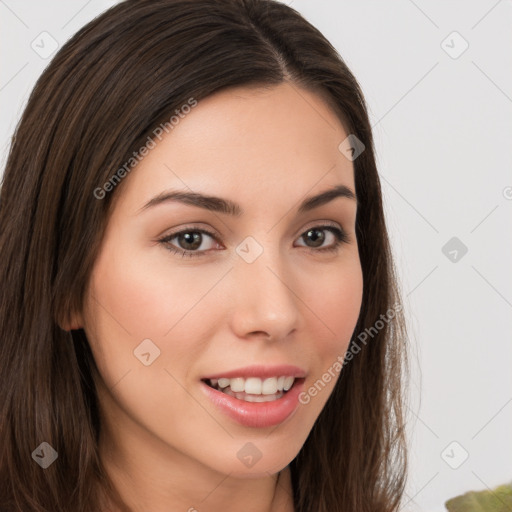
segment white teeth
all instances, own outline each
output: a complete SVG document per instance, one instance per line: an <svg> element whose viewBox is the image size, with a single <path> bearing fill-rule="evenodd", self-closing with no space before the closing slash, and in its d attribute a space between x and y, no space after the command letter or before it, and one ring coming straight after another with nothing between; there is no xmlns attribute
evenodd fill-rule
<svg viewBox="0 0 512 512"><path fill-rule="evenodd" d="M283 395L283 392L279 392L273 395L258 395L246 394L245 392L241 392L235 393L228 387L223 390L224 393L229 395L240 400L251 402L268 402L280 399Z"/></svg>
<svg viewBox="0 0 512 512"><path fill-rule="evenodd" d="M255 377L250 377L246 379L240 377L228 379L229 378L210 379L211 385L215 388L233 396L240 393L244 394L254 395L246 401L267 401L265 400L252 400L252 398L258 398L257 395L268 396L271 401L275 395L282 394L283 391L288 391L294 384L295 378L291 376L278 376L263 379Z"/></svg>
<svg viewBox="0 0 512 512"><path fill-rule="evenodd" d="M230 385L230 379L225 378L222 378L218 379L218 386L221 388L225 388ZM213 378L212 380L212 384L215 388L214 380Z"/></svg>
<svg viewBox="0 0 512 512"><path fill-rule="evenodd" d="M262 392L262 380L259 378L255 378L254 377L246 379L245 384L245 392L251 394L255 394L260 395Z"/></svg>
<svg viewBox="0 0 512 512"><path fill-rule="evenodd" d="M275 394L278 390L278 380L275 376L271 378L266 378L262 383L262 394L266 395L270 395Z"/></svg>
<svg viewBox="0 0 512 512"><path fill-rule="evenodd" d="M234 379L230 379L230 387L233 392L243 392L245 388L245 379L241 378L232 378Z"/></svg>
<svg viewBox="0 0 512 512"><path fill-rule="evenodd" d="M284 391L288 391L292 386L294 382L294 378L292 377L286 377L284 381L283 389Z"/></svg>

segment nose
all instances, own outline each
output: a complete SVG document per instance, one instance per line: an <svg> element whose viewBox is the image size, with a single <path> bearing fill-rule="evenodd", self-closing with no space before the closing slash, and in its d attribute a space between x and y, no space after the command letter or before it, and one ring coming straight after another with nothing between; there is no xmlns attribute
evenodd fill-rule
<svg viewBox="0 0 512 512"><path fill-rule="evenodd" d="M293 291L293 277L283 255L276 249L269 250L266 246L256 259L249 263L252 259L242 256L235 258L234 267L230 274L232 294L233 308L231 317L232 329L240 338L253 338L259 336L264 336L273 341L286 339L297 328L300 317L300 299ZM256 250L253 246L249 250Z"/></svg>

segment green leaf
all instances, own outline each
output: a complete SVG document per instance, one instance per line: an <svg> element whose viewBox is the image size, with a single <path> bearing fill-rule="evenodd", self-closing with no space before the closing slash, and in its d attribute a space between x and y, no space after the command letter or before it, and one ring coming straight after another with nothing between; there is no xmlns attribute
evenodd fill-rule
<svg viewBox="0 0 512 512"><path fill-rule="evenodd" d="M446 501L445 506L449 512L512 512L512 482L498 487L492 490L480 491L471 491Z"/></svg>

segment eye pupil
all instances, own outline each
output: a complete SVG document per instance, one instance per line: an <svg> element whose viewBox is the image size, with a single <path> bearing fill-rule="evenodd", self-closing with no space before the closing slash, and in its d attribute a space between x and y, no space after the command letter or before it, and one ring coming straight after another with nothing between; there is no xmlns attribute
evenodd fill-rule
<svg viewBox="0 0 512 512"><path fill-rule="evenodd" d="M178 236L178 240L181 246L183 240L187 244L190 246L181 247L184 249L191 250L196 249L201 246L201 234L196 232L186 232Z"/></svg>
<svg viewBox="0 0 512 512"><path fill-rule="evenodd" d="M305 235L307 237L311 237L312 240L314 244L313 247L321 246L323 243L325 239L325 235L322 229L320 229L314 228L307 231ZM320 235L317 234L320 233Z"/></svg>

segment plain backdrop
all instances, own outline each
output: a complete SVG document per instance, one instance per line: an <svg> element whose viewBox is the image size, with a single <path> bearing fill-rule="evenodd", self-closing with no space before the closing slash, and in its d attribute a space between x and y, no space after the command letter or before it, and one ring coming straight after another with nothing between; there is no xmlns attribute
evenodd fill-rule
<svg viewBox="0 0 512 512"><path fill-rule="evenodd" d="M445 500L470 490L484 490L512 480L512 151L512 0L451 1L401 0L392 1L286 0L329 38L360 83L370 109L389 228L403 292L404 306L409 323L412 371L408 412L411 466L403 511L443 512ZM10 139L32 87L51 58L40 53L51 50L52 39L60 47L77 29L117 2L102 0L0 0L0 130L1 168L3 173Z"/></svg>

